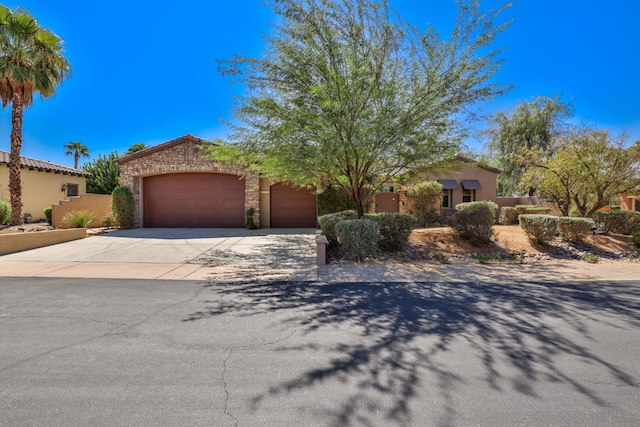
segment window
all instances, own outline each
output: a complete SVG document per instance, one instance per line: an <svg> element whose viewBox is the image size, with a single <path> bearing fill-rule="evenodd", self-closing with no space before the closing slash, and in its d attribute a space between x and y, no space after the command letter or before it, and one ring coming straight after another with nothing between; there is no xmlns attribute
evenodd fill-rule
<svg viewBox="0 0 640 427"><path fill-rule="evenodd" d="M74 196L78 196L78 185L76 184L67 184L67 196L71 197Z"/></svg>
<svg viewBox="0 0 640 427"><path fill-rule="evenodd" d="M442 200L441 207L446 208L450 208L451 198L451 192L452 190L447 189L443 189L442 192Z"/></svg>
<svg viewBox="0 0 640 427"><path fill-rule="evenodd" d="M475 190L465 190L467 189L463 190L463 195L462 199L463 203L466 203L474 201L475 197Z"/></svg>

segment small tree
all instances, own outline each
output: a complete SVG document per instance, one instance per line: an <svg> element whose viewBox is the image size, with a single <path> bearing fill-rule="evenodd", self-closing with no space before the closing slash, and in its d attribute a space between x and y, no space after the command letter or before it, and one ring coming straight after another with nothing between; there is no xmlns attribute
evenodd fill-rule
<svg viewBox="0 0 640 427"><path fill-rule="evenodd" d="M236 57L220 63L222 73L244 85L247 93L236 102L235 115L240 120L231 139L238 144L211 147L211 156L218 160L239 162L278 180L299 185L315 184L327 180L342 188L354 202L358 216L362 217L379 188L408 169L426 169L457 152L466 133L467 119L472 117L470 106L504 92L508 88L490 79L500 66L499 51L491 45L507 24L494 25L501 11L480 13L478 1L460 1L461 11L450 36L443 37L431 26L422 33L391 12L387 0L279 0L270 3L279 21L267 39L263 58ZM371 176L379 176L379 180L371 181Z"/></svg>
<svg viewBox="0 0 640 427"><path fill-rule="evenodd" d="M113 152L107 156L99 155L98 158L93 161L84 164L81 168L85 171L91 173L91 177L87 178L87 192L95 194L111 194L115 188L119 186L119 167L116 161L118 160L119 156L117 152Z"/></svg>
<svg viewBox="0 0 640 427"><path fill-rule="evenodd" d="M413 203L414 212L411 212L417 217L420 224L426 226L438 220L438 214L442 196L442 185L436 181L424 181L413 185L406 190L406 195Z"/></svg>
<svg viewBox="0 0 640 427"><path fill-rule="evenodd" d="M132 193L128 187L119 186L112 191L112 210L117 224L120 228L129 229L133 227L134 207L134 201Z"/></svg>

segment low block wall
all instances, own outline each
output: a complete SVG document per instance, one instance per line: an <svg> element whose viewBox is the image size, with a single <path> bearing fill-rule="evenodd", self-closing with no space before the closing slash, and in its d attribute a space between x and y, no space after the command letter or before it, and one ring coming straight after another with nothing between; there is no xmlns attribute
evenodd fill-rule
<svg viewBox="0 0 640 427"><path fill-rule="evenodd" d="M5 234L0 235L0 255L4 255L56 244L79 239L86 237L86 230L82 228L77 229L71 229L31 232L25 232Z"/></svg>
<svg viewBox="0 0 640 427"><path fill-rule="evenodd" d="M72 197L68 200L62 201L57 205L52 205L52 226L58 228L63 226L63 220L66 215L72 212L87 211L93 213L96 218L89 226L92 227L103 227L102 219L111 211L112 196L99 194L81 194L80 196Z"/></svg>

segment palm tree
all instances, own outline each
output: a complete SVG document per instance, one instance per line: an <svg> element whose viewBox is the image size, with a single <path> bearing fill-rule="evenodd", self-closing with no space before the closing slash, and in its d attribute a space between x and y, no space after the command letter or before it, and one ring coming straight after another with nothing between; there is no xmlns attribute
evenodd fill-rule
<svg viewBox="0 0 640 427"><path fill-rule="evenodd" d="M38 93L43 99L53 95L57 87L70 72L70 64L62 54L62 40L54 33L40 26L33 16L27 12L19 9L13 11L0 4L0 98L4 109L10 103L12 107L11 118L12 129L10 137L11 143L9 181L10 198L12 209L11 224L22 225L22 187L20 173L20 152L22 144L22 131L23 109L32 105L34 93Z"/></svg>
<svg viewBox="0 0 640 427"><path fill-rule="evenodd" d="M78 163L80 156L89 157L89 150L87 146L78 141L72 141L64 146L67 151L64 153L69 156L72 155L74 156L74 168L77 169L78 167Z"/></svg>

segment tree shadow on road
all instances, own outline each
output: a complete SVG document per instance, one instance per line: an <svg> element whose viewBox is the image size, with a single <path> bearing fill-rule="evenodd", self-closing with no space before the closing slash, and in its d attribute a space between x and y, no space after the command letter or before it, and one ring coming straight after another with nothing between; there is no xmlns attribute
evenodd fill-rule
<svg viewBox="0 0 640 427"><path fill-rule="evenodd" d="M356 378L357 386L342 406L322 415L336 425L365 425L380 422L404 425L412 423L411 405L418 405L417 396L428 388L442 405L442 425L454 424L456 416L455 390L466 381L455 369L442 361L462 344L473 349L473 361L481 369L473 375L484 379L487 386L500 392L518 393L539 399L536 387L544 381L566 384L600 408L612 405L605 396L599 395L592 386L564 368L568 357L605 373L614 384L637 388L639 380L589 349L586 343L593 339L590 328L594 323L631 330L640 327L640 286L629 282L574 281L562 283L526 281L516 283L457 282L369 283L274 282L254 283L208 284L217 297L208 300L206 308L191 315L184 321L195 321L227 314L250 315L257 313L284 312L291 315L279 317L302 333L310 334L327 327L357 329L362 339L333 345L335 355L330 362L306 371L294 378L275 384L253 399L256 411L266 399L315 387L328 380L349 381ZM296 348L282 345L276 351L315 351L317 344L304 344Z"/></svg>

